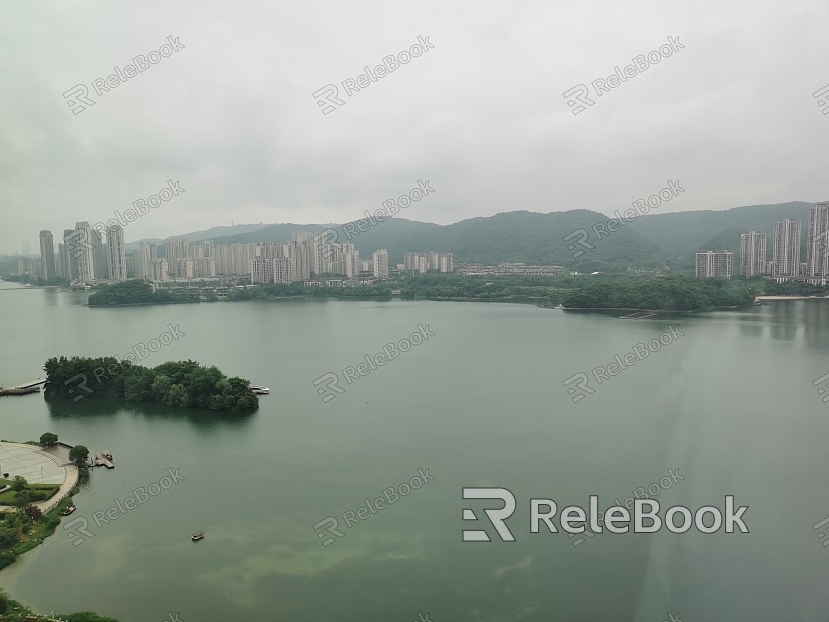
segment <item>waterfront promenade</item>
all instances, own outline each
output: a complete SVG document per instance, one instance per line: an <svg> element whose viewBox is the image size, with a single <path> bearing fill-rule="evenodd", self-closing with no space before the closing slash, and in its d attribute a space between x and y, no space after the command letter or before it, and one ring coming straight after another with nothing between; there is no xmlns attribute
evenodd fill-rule
<svg viewBox="0 0 829 622"><path fill-rule="evenodd" d="M59 504L71 491L78 483L78 470L75 465L63 461L59 455L54 455L37 446L10 442L0 442L0 473L8 473L11 480L16 476L23 476L30 483L35 484L39 483L60 484L58 492L46 501L32 503L45 514Z"/></svg>

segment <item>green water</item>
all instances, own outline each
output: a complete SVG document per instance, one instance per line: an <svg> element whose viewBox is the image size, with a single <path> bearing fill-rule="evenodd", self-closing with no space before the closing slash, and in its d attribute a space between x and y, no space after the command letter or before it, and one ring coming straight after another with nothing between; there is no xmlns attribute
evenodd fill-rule
<svg viewBox="0 0 829 622"><path fill-rule="evenodd" d="M721 620L826 620L829 616L829 547L823 547L812 526L829 515L827 482L829 409L811 382L829 371L829 305L824 301L783 301L740 311L622 321L606 314L576 314L521 305L422 302L292 301L92 309L82 306L86 295L0 285L0 382L8 386L41 377L44 360L55 355L123 355L175 325L186 335L142 361L146 364L189 358L272 388L255 414L239 417L88 399L51 406L40 395L0 398L0 438L24 441L52 430L65 441L113 451L116 470L97 470L76 500L77 516L87 517L95 536L76 547L63 530L0 574L0 585L40 612L92 609L125 622L160 621L177 612L182 622L233 620L411 621L428 612L431 621L635 620L661 622L672 612L685 622ZM726 494L745 506L749 534L601 534L575 547L565 533L530 534L529 499L537 496L586 507L588 495L597 494L606 506L665 475L670 467L686 478L658 495L661 505L722 505ZM463 486L503 486L515 493L519 508L508 522L517 542L462 543L462 508L496 507L461 499ZM601 385L575 405L561 382L576 373L606 364L667 329L677 323L685 336ZM313 379L352 365L409 335L426 323L435 336L364 377L326 404L317 394ZM340 516L417 474L427 468L435 480L348 529ZM167 474L177 468L185 479L99 529L91 517ZM343 536L324 548L312 525L337 514ZM204 530L206 539L194 544L187 535Z"/></svg>

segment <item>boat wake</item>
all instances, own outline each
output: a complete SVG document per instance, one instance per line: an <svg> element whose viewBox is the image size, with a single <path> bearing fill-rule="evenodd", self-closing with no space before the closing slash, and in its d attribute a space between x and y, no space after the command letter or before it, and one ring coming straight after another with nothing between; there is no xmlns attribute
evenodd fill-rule
<svg viewBox="0 0 829 622"><path fill-rule="evenodd" d="M166 542L172 541L183 538L190 537L191 537L191 534L188 534L181 536L163 540L158 541L154 541L146 543L146 544L150 544Z"/></svg>

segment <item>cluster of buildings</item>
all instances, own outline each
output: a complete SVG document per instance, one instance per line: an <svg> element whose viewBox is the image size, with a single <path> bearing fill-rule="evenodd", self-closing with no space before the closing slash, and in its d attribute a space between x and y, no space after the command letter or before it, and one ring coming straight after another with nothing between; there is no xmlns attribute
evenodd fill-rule
<svg viewBox="0 0 829 622"><path fill-rule="evenodd" d="M42 230L39 235L41 260L22 266L23 260L18 260L18 274L27 272L40 275L47 280L59 278L83 282L105 280L119 281L127 279L127 258L125 254L123 227L117 226L107 229L105 235L90 226L87 221L77 222L75 228L64 230L62 241L58 243L56 251L52 232L47 230Z"/></svg>
<svg viewBox="0 0 829 622"><path fill-rule="evenodd" d="M770 274L779 282L790 280L802 280L815 284L825 285L829 276L829 253L827 249L829 234L829 202L818 203L810 210L807 236L806 261L801 263L801 221L786 219L774 224L771 261L767 261L767 234L754 231L741 234L739 268L739 274L745 278ZM695 253L695 275L701 278L716 277L730 279L734 272L734 253L722 250L708 250Z"/></svg>
<svg viewBox="0 0 829 622"><path fill-rule="evenodd" d="M437 271L443 273L454 272L453 253L437 252L422 253L412 252L406 252L404 256L403 270L414 273L417 272L424 274L430 271Z"/></svg>
<svg viewBox="0 0 829 622"><path fill-rule="evenodd" d="M18 260L18 273L38 274L45 279L64 278L71 282L122 281L133 277L156 282L214 279L218 276L250 276L251 284L270 283L291 283L325 275L343 275L346 283L360 282L357 277L369 275L375 278L386 278L391 274L387 249L377 249L368 261L361 260L359 252L353 243L329 243L324 233L294 232L290 241L283 243L215 244L211 239L191 244L186 237L169 238L162 244L143 241L129 257L125 253L123 230L120 225L107 229L104 236L85 222L78 222L74 230L65 230L62 242L55 248L52 233L45 230L40 233L41 260L37 261ZM406 268L424 273L430 271L450 272L454 269L452 253L406 253Z"/></svg>
<svg viewBox="0 0 829 622"><path fill-rule="evenodd" d="M563 266L547 265L529 265L522 263L504 263L493 266L475 263L468 264L458 264L455 271L459 274L468 275L496 275L515 274L545 276L552 276L558 274L563 270Z"/></svg>
<svg viewBox="0 0 829 622"><path fill-rule="evenodd" d="M118 224L101 232L83 221L63 232L62 241L55 246L52 233L46 229L40 232L40 260L18 259L18 274L37 274L48 280L63 278L71 282L120 281L133 277L154 281L214 279L219 275L250 276L251 283L290 283L327 275L341 275L346 278L337 282L356 283L361 275L386 278L391 274L387 249L374 250L371 260L361 260L359 252L353 243L330 243L325 233L295 232L287 243L215 244L211 239L191 244L186 237L170 238L163 243L163 256L159 257L159 245L143 241L131 256L126 256L123 229ZM755 231L741 234L739 274L744 277L770 275L780 282L791 279L826 285L829 276L829 202L814 204L809 216L805 262L801 262L801 222L790 218L774 224L771 261L767 261L767 234ZM424 274L430 272L455 272L452 252L404 252L404 263L393 270ZM734 253L723 250L706 250L695 253L695 275L701 278L731 278L734 273ZM530 266L518 264L501 264L496 267L471 264L459 266L458 272L464 274L521 274L550 275L562 271L561 266Z"/></svg>

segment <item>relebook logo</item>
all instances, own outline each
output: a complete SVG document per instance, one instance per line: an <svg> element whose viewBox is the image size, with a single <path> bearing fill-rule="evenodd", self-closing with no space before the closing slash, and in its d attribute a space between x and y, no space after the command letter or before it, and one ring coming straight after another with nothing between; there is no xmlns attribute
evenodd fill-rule
<svg viewBox="0 0 829 622"><path fill-rule="evenodd" d="M429 37L418 36L417 43L413 44L408 50L399 52L397 56L390 55L382 58L382 64L375 66L373 72L368 66L364 66L365 73L359 75L355 78L348 78L341 83L346 96L350 97L361 90L366 88L379 79L385 77L402 65L408 64L413 58L417 58L437 47L429 41ZM323 114L326 115L344 105L345 101L339 98L340 91L335 84L328 84L312 94Z"/></svg>
<svg viewBox="0 0 829 622"><path fill-rule="evenodd" d="M624 506L611 506L600 519L598 495L591 495L588 500L589 512L578 506L568 506L561 510L559 522L563 531L570 534L583 533L589 518L589 529L595 533L602 533L605 526L608 532L620 534L631 532L629 521L633 520L633 533L654 533L664 528L673 533L686 533L693 526L702 533L708 534L717 532L724 526L725 533L735 533L735 527L742 533L749 533L742 516L749 506L739 506L735 513L734 496L725 496L725 508L723 512L716 506L702 506L694 512L683 506L670 507L660 516L660 503L654 499L635 499L632 515ZM483 510L501 541L512 542L516 539L505 522L514 513L516 506L515 496L506 488L463 488L463 499L501 500L504 506ZM534 498L530 500L530 533L541 533L543 523L549 533L560 533L554 522L558 507L554 499ZM463 542L491 542L489 535L484 529L463 530ZM472 509L463 508L463 520L475 520L479 518Z"/></svg>

